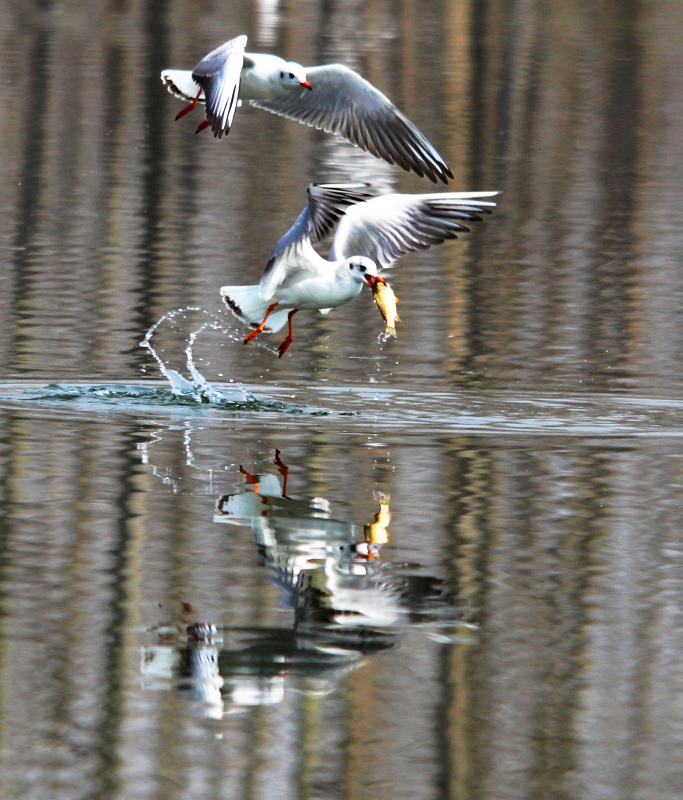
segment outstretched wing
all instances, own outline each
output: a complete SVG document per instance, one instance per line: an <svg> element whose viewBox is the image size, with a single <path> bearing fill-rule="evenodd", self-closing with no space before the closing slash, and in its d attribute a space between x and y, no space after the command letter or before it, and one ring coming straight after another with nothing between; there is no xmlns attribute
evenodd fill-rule
<svg viewBox="0 0 683 800"><path fill-rule="evenodd" d="M349 206L365 201L372 196L368 184L360 183L351 184L310 184L307 189L308 203L291 227L278 242L273 250L260 283L262 296L267 299L271 297L284 279L296 269L296 262L306 260L298 257L307 248L311 248L311 240L319 241L329 234Z"/></svg>
<svg viewBox="0 0 683 800"><path fill-rule="evenodd" d="M240 35L226 42L205 56L196 66L192 72L192 78L203 90L206 101L206 118L210 120L213 133L216 138L220 138L229 132L238 102L241 73L244 62L244 52L247 42L247 35Z"/></svg>
<svg viewBox="0 0 683 800"><path fill-rule="evenodd" d="M318 129L337 134L377 157L436 182L448 183L453 174L436 150L425 137L391 102L387 97L359 74L342 64L306 68L306 76L313 89L291 91L276 99L267 101L251 100L252 105Z"/></svg>
<svg viewBox="0 0 683 800"><path fill-rule="evenodd" d="M473 192L469 193L393 194L376 197L348 209L338 226L333 242L330 260L336 260L362 255L373 259L380 268L387 268L401 255L430 247L470 230L464 223L481 220L482 215L489 214L496 203L489 199L496 196L499 192Z"/></svg>
<svg viewBox="0 0 683 800"><path fill-rule="evenodd" d="M326 237L344 214L349 206L363 202L373 197L369 184L365 183L333 184L317 184L311 183L307 189L308 201L307 210L309 218L309 232L312 238L319 241Z"/></svg>

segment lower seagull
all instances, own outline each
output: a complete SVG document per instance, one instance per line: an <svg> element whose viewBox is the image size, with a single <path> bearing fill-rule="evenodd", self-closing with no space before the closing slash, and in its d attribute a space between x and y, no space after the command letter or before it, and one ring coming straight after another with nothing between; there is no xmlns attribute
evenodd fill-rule
<svg viewBox="0 0 683 800"><path fill-rule="evenodd" d="M247 286L224 286L219 291L229 309L243 322L254 329L244 339L245 344L264 332L277 332L288 322L288 334L278 347L279 358L283 356L293 342L292 320L298 310L319 310L322 314L349 302L361 292L363 285L387 284L380 272L392 266L401 255L430 247L469 231L464 222L479 221L495 207L496 191L431 193L425 194L389 194L373 197L368 184L310 184L307 191L309 201L293 225L275 246L259 284ZM318 254L312 245L331 233L336 227L328 260Z"/></svg>

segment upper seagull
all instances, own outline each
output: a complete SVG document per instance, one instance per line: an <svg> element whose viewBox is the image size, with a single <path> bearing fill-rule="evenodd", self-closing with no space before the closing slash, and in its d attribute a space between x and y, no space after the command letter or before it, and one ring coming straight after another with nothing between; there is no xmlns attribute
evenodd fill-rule
<svg viewBox="0 0 683 800"><path fill-rule="evenodd" d="M276 332L289 322L288 334L278 348L280 358L293 342L292 318L299 309L318 310L325 313L350 301L358 295L366 282L372 288L376 282L385 283L379 272L390 267L401 255L430 247L469 231L463 223L482 219L497 204L491 200L499 192L476 192L370 195L367 184L311 184L308 188L308 202L294 224L275 246L259 284L248 286L224 286L219 291L231 311L241 320L254 328L244 340L245 344L264 331ZM323 238L335 228L329 260L319 255L311 243Z"/></svg>
<svg viewBox="0 0 683 800"><path fill-rule="evenodd" d="M190 103L175 118L180 118L193 109L198 102L206 102L206 120L199 125L197 132L209 126L218 139L229 132L239 100L248 100L254 106L328 132L336 133L374 156L436 182L447 183L454 175L439 154L426 138L391 102L385 95L352 69L340 64L308 67L268 54L246 53L247 35L240 35L223 44L204 57L192 71L169 69L161 71L161 79L171 93Z"/></svg>

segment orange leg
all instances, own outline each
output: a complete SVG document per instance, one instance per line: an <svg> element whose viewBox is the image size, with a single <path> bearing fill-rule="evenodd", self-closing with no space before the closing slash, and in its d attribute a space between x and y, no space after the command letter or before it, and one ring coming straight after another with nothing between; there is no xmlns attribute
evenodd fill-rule
<svg viewBox="0 0 683 800"><path fill-rule="evenodd" d="M242 465L239 465L239 472L245 476L245 483L254 487L253 492L258 493L259 489L259 485L258 476L249 472L244 469Z"/></svg>
<svg viewBox="0 0 683 800"><path fill-rule="evenodd" d="M283 356L293 342L293 330L292 317L296 314L298 309L294 309L288 313L288 335L281 343L278 347L279 357L280 359Z"/></svg>
<svg viewBox="0 0 683 800"><path fill-rule="evenodd" d="M242 465L239 465L239 472L244 475L246 484L253 486L252 491L259 496L260 500L263 505L269 505L270 501L267 497L260 494L260 488L259 477L257 474L253 474L245 470ZM268 516L268 511L262 511L261 516Z"/></svg>
<svg viewBox="0 0 683 800"><path fill-rule="evenodd" d="M276 449L274 463L277 467L280 474L283 478L282 497L289 500L287 493L288 473L288 467L280 457L281 450Z"/></svg>
<svg viewBox="0 0 683 800"><path fill-rule="evenodd" d="M265 324L268 318L272 312L279 304L277 301L268 307L266 311L265 315L261 323L251 332L246 336L244 340L244 344L246 344L257 336L262 333L265 328Z"/></svg>
<svg viewBox="0 0 683 800"><path fill-rule="evenodd" d="M194 109L203 90L200 88L197 94L193 100L176 115L175 120L179 120L180 119L189 113Z"/></svg>
<svg viewBox="0 0 683 800"><path fill-rule="evenodd" d="M208 119L204 119L198 126L195 132L195 134L197 134L208 128L211 123L212 122Z"/></svg>

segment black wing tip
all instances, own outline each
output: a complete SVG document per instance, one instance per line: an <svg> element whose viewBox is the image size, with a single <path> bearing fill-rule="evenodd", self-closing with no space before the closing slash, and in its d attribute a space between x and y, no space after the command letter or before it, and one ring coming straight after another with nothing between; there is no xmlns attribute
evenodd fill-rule
<svg viewBox="0 0 683 800"><path fill-rule="evenodd" d="M390 164L397 166L407 172L415 174L421 178L426 178L435 184L441 183L446 185L455 178L453 173L446 163L440 159L433 161L426 156L419 158L412 154L409 158L395 150L381 149L371 145L353 142L357 146L369 153L373 156Z"/></svg>
<svg viewBox="0 0 683 800"><path fill-rule="evenodd" d="M455 176L449 167L443 162L443 167L442 172L439 177L442 182L447 185L450 180L454 180Z"/></svg>
<svg viewBox="0 0 683 800"><path fill-rule="evenodd" d="M228 121L231 117L230 109L233 109L233 115L239 96L239 82L233 89L231 96L222 113L217 106L217 99L220 95L220 77L207 77L197 76L193 73L194 79L204 92L206 107L206 120L209 121L214 138L220 139L229 133L231 125ZM200 126L197 131L202 130L204 126Z"/></svg>
<svg viewBox="0 0 683 800"><path fill-rule="evenodd" d="M454 180L454 175L448 166L444 163L440 169L428 168L424 162L419 162L401 163L397 158L390 161L388 155L380 155L368 150L373 156L397 166L407 172L415 174L421 178L426 178L435 184L441 183L447 186L451 180Z"/></svg>
<svg viewBox="0 0 683 800"><path fill-rule="evenodd" d="M313 233L316 239L320 241L328 235L349 206L364 202L375 196L370 190L371 184L366 182L330 184L312 183L307 187L309 220L309 232Z"/></svg>
<svg viewBox="0 0 683 800"><path fill-rule="evenodd" d="M448 185L449 181L455 179L452 173L447 166L444 170L437 172L419 172L411 167L406 170L410 172L415 172L421 177L425 177L435 184L441 183L444 185Z"/></svg>
<svg viewBox="0 0 683 800"><path fill-rule="evenodd" d="M411 158L403 168L410 172L414 172L421 177L426 177L435 184L440 182L447 186L450 180L454 180L454 174L445 162L436 154L423 153L419 159Z"/></svg>

